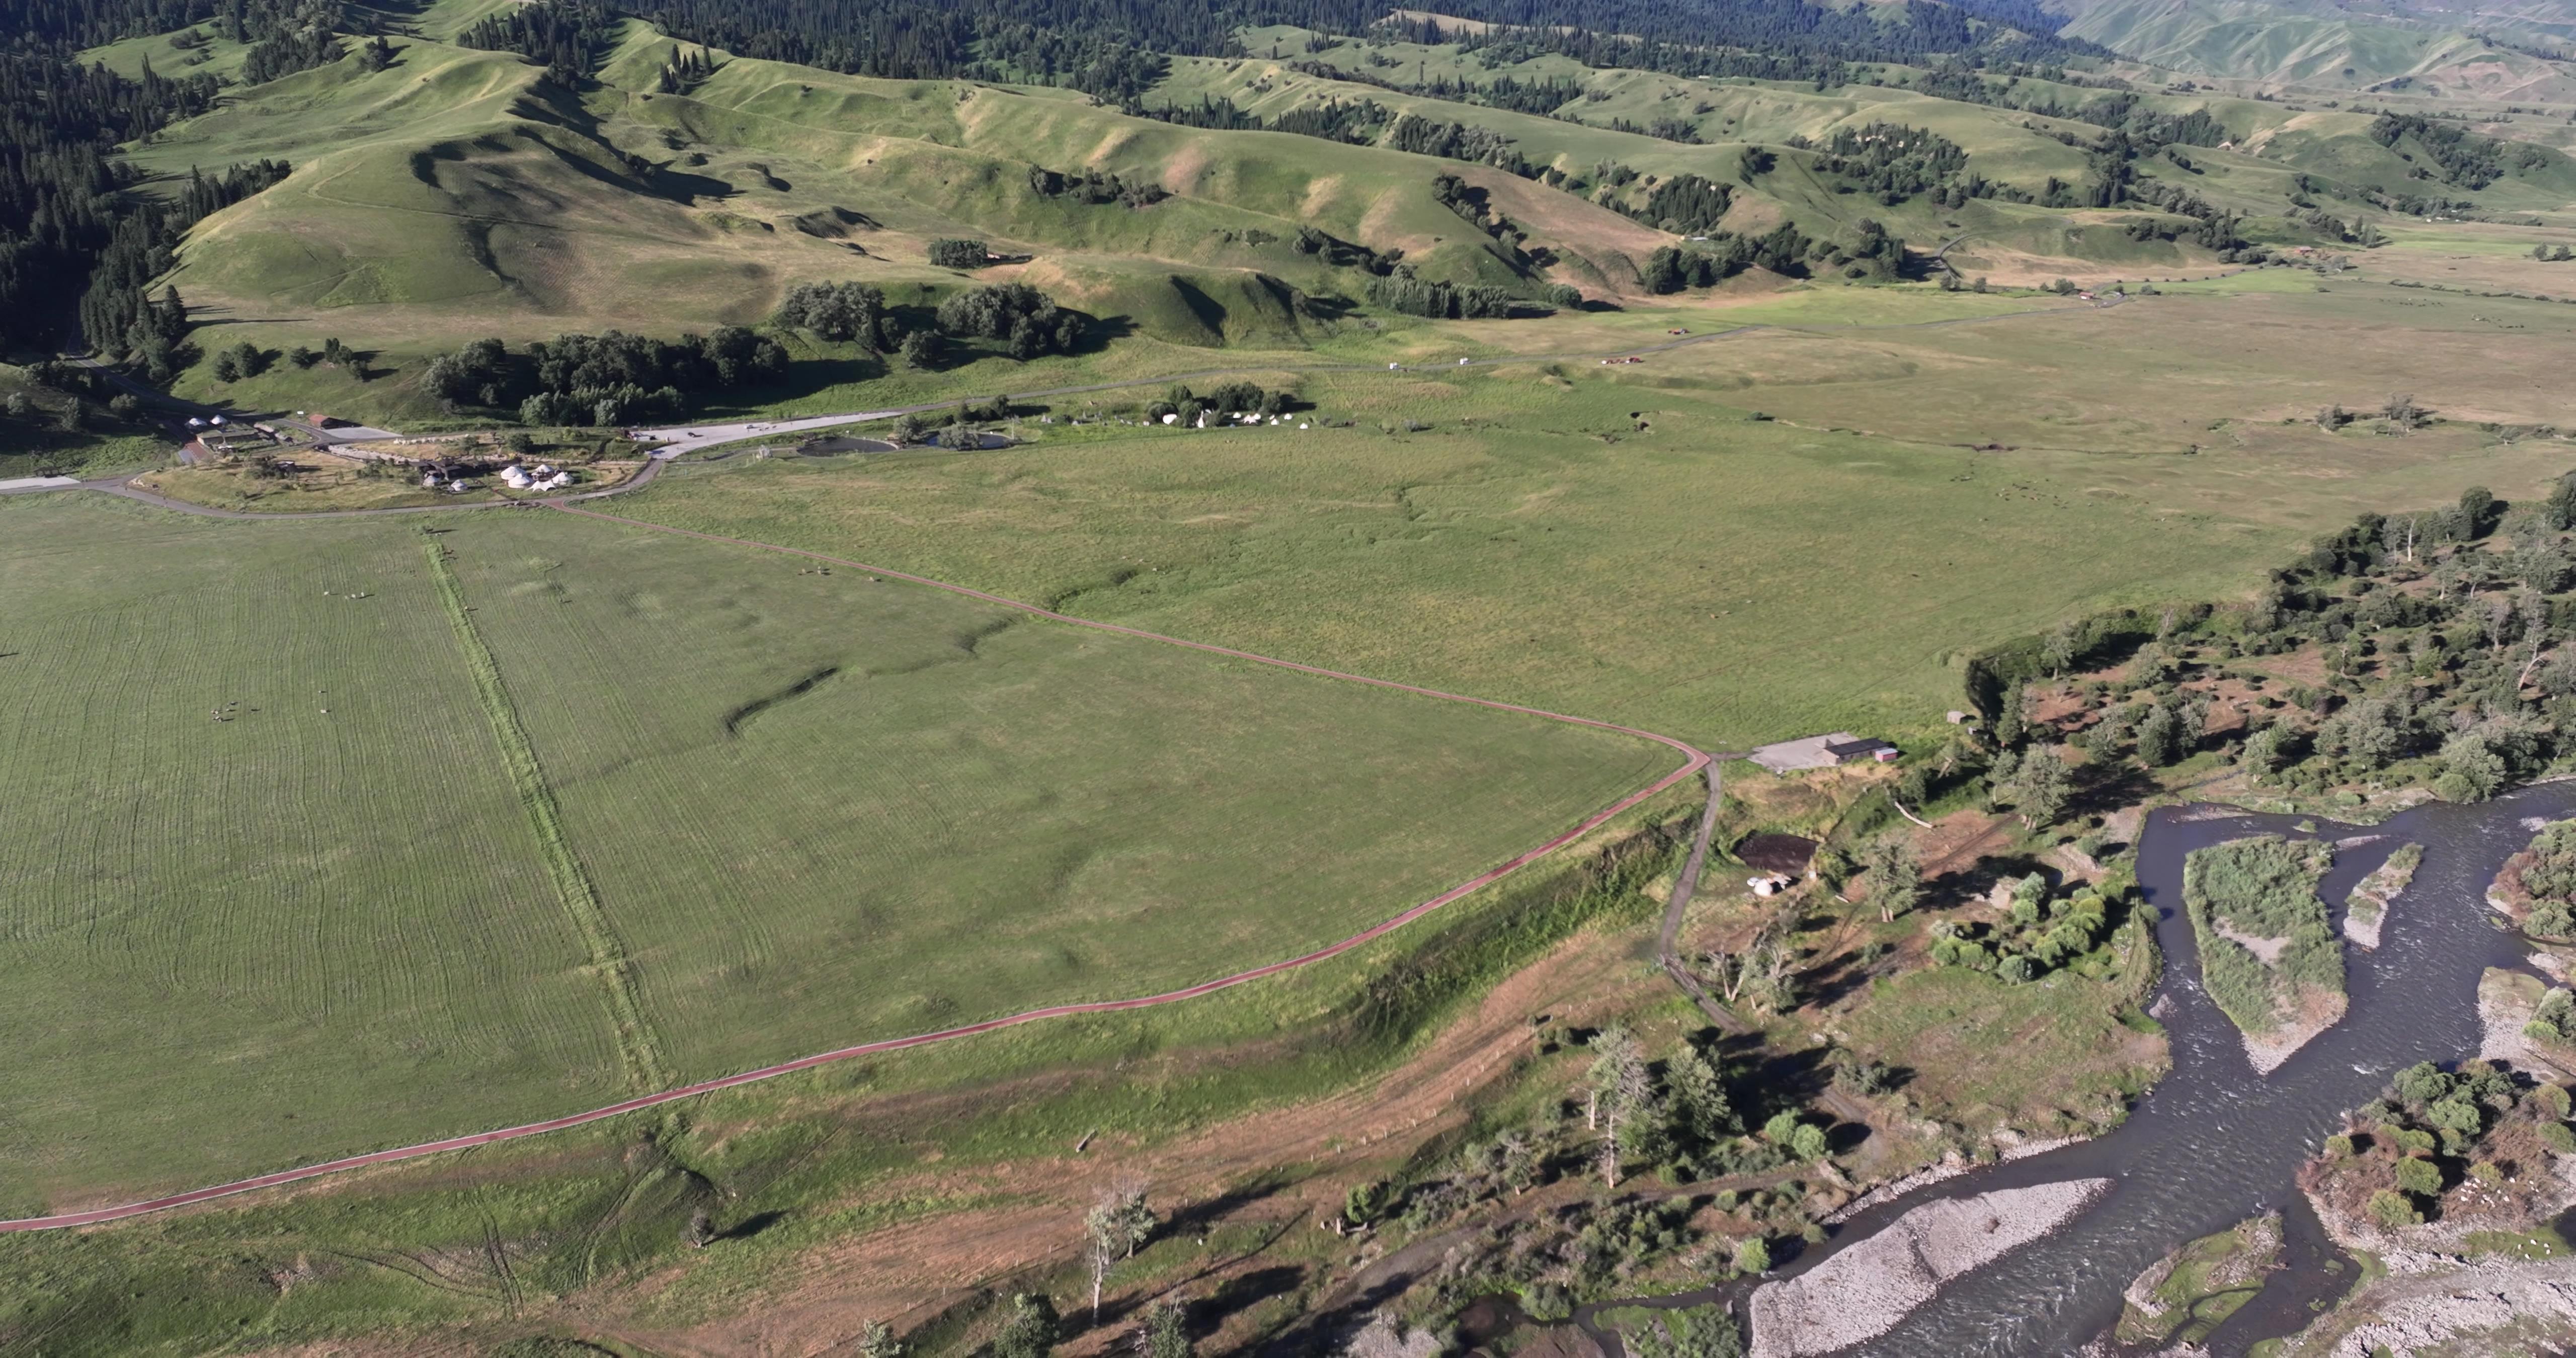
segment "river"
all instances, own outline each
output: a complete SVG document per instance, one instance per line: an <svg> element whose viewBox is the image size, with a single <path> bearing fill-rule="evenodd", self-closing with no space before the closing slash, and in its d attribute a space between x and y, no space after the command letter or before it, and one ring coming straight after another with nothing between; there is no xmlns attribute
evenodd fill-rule
<svg viewBox="0 0 2576 1358"><path fill-rule="evenodd" d="M2479 806L2424 805L2372 827L2263 815L2206 806L2162 809L2149 816L2139 842L2138 879L2167 960L2156 1012L2171 1037L2173 1068L2117 1130L2102 1138L1929 1186L1857 1216L1786 1272L1797 1272L1866 1237L1924 1201L2075 1178L2110 1177L2114 1187L2090 1209L2054 1234L1956 1282L1886 1335L1850 1351L1878 1358L2057 1358L2103 1336L2117 1319L2125 1285L2171 1248L2272 1208L2285 1210L2289 1267L2210 1339L2219 1358L2242 1354L2254 1341L2293 1333L2314 1317L2309 1304L2339 1298L2354 1275L2310 1216L2293 1178L2347 1111L2377 1096L2394 1071L2424 1059L2449 1064L2475 1055L2481 1039L2475 996L2485 967L2524 965L2523 953L2484 904L2485 891L2505 859L2529 842L2532 820L2566 818L2576 806L2576 781L2528 788ZM2377 952L2347 945L2350 1012L2267 1077L2253 1071L2234 1027L2200 988L2196 942L2181 903L2185 855L2210 844L2260 833L2338 841L2374 837L2342 850L2320 890L2339 924L2348 889L2405 842L2422 843L2426 853L2410 887L2391 905ZM1740 1284L1654 1303L1741 1299Z"/></svg>

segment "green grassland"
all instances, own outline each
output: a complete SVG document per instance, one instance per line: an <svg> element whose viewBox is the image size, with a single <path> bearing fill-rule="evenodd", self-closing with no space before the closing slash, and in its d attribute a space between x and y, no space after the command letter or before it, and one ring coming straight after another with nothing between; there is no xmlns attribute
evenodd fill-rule
<svg viewBox="0 0 2576 1358"><path fill-rule="evenodd" d="M60 1355L196 1354L222 1344L279 1345L361 1335L398 1344L407 1333L445 1351L493 1352L531 1336L565 1336L613 1346L618 1335L734 1316L813 1282L816 1251L859 1234L962 1210L1029 1205L1042 1192L923 1188L926 1175L1005 1173L1017 1162L1057 1163L1081 1139L1129 1152L1164 1145L1262 1110L1347 1089L1409 1054L1469 997L1577 933L1576 949L1611 943L1598 927L1626 928L1652 917L1653 902L1574 857L1553 859L1430 920L1321 965L1185 1006L1018 1028L880 1061L857 1062L705 1097L671 1111L369 1172L330 1191L237 1198L212 1210L140 1219L110 1230L1 1237L0 1299ZM1300 1162L1267 1168L1247 1184L1206 1185L1255 1203L1303 1184L1318 1167ZM1150 1250L1120 1277L1207 1262L1186 1234ZM1666 797L1613 823L1621 837L1691 813L1685 797ZM727 1235L707 1251L684 1251L678 1232L702 1208ZM1201 1207L1200 1186L1156 1186L1165 1209ZM1316 1232L1262 1233L1296 1256Z"/></svg>
<svg viewBox="0 0 2576 1358"><path fill-rule="evenodd" d="M2153 1312L2132 1301L2125 1307L2118 1331L2121 1340L2132 1343L2199 1343L2228 1318L2259 1294L2270 1272L2281 1265L2281 1224L2277 1214L2251 1219L2231 1229L2186 1243L2143 1275L2138 1284L2156 1308Z"/></svg>
<svg viewBox="0 0 2576 1358"><path fill-rule="evenodd" d="M16 988L7 1199L19 1208L137 1194L594 1105L633 1088L619 1067L682 1080L1055 1001L1145 993L1290 955L1380 919L1539 840L1671 765L1667 750L1618 737L1036 624L955 597L732 547L560 516L463 515L437 535L433 569L417 521L227 526L83 499L2 502L13 618L7 643L26 670L4 766L28 832L9 841Z"/></svg>
<svg viewBox="0 0 2576 1358"><path fill-rule="evenodd" d="M1781 318L1791 326L1659 354L1638 368L1532 363L1446 374L1307 374L1301 390L1330 428L1183 432L1022 424L1032 445L990 454L728 461L666 479L620 512L827 550L1126 622L1668 729L1722 749L1823 728L1931 732L1957 695L1948 656L2109 604L2240 593L2321 528L2376 506L2443 503L2471 482L2525 497L2576 458L2556 439L2509 440L2462 422L2399 438L2321 431L2307 417L2333 400L2363 409L2404 388L2464 419L2544 422L2549 372L2576 312L2540 302L2410 306L2414 293L2358 283L2321 295L2308 273L2272 270L2110 309L1901 330L1794 324L1799 308L1876 325L2031 308L2031 300L1830 287L1757 304L1570 318L1548 324L1586 346L1664 338L1662 322ZM2529 341L2502 349L2473 315L2511 315ZM2420 325L2405 353L2388 353L2371 321ZM1530 334L1495 323L1415 332L1420 337ZM1140 398L1112 393L1057 402L1069 414ZM2297 291L2247 291L2278 278Z"/></svg>

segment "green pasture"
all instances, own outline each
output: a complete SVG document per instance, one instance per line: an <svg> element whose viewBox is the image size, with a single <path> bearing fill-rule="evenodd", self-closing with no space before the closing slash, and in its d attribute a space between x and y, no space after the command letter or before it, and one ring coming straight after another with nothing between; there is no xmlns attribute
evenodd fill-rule
<svg viewBox="0 0 2576 1358"><path fill-rule="evenodd" d="M2470 421L2545 422L2547 374L2576 317L2544 303L2419 306L2401 290L2350 284L2321 295L2306 271L2266 270L2222 295L2161 297L1979 323L1874 328L1795 325L1798 308L1885 325L2061 305L2036 299L1824 287L1759 304L1560 317L1523 332L1506 323L1422 328L1380 341L1423 360L1548 333L1603 351L1761 317L1789 327L1719 339L1618 368L1530 360L1455 371L1252 374L1298 387L1318 428L1181 431L1020 421L1030 445L994 453L730 461L670 477L619 512L825 550L1127 623L1670 731L1716 749L1834 728L1933 733L1959 696L1954 656L2106 606L2241 594L2311 538L2366 510L2448 502L2471 483L2523 498L2576 462L2556 439L2505 440ZM2456 420L2402 438L2316 427L2319 406L2367 409L2407 389ZM1159 393L1154 387L1049 400L1059 418L1132 409ZM2511 314L2522 343L2495 344L2492 314ZM2402 353L2379 340L2393 323L2415 327ZM2306 291L2245 291L2277 277Z"/></svg>
<svg viewBox="0 0 2576 1358"><path fill-rule="evenodd" d="M1756 421L1697 397L1507 369L1469 376L1370 375L1307 383L1306 397L1350 427L1116 434L986 454L735 461L680 476L622 503L621 513L840 553L1128 624L1670 731L1717 749L1842 725L1908 732L1936 728L1959 683L1945 656L2111 602L2226 589L2278 555L2283 539L2234 524L2181 520L2090 495L2061 479L2077 469Z"/></svg>
<svg viewBox="0 0 2576 1358"><path fill-rule="evenodd" d="M26 814L4 849L18 1042L9 1058L6 1199L17 1209L116 1199L588 1107L633 1091L624 1067L685 1080L1049 1003L1154 992L1301 952L1380 920L1568 826L1676 762L1647 742L1078 632L863 573L566 516L471 514L436 520L224 525L85 498L0 501L0 587L22 601L0 641L20 679L0 779Z"/></svg>

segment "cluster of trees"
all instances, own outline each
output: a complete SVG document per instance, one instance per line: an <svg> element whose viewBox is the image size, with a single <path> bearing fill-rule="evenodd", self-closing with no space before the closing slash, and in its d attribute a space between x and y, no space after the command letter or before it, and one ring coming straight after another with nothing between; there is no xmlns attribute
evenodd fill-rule
<svg viewBox="0 0 2576 1358"><path fill-rule="evenodd" d="M1399 248L1380 251L1335 237L1310 226L1300 226L1290 241L1291 249L1300 254L1317 256L1332 266L1359 268L1376 275L1384 275L1394 271L1405 253Z"/></svg>
<svg viewBox="0 0 2576 1358"><path fill-rule="evenodd" d="M1049 353L1068 352L1079 345L1087 324L1082 314L1058 306L1046 294L1028 284L1012 282L951 294L930 316L907 315L889 306L881 290L871 285L845 282L801 284L791 288L772 320L780 328L802 330L833 342L854 342L873 353L899 352L912 366L927 368L944 361L948 340L999 340L1012 358L1024 360ZM971 246L979 256L985 251L981 242L934 242Z"/></svg>
<svg viewBox="0 0 2576 1358"><path fill-rule="evenodd" d="M339 61L346 53L337 35L351 26L350 19L337 0L300 0L290 8L283 4L261 4L242 9L229 8L218 15L217 25L233 29L226 36L253 41L244 59L242 78L246 84L261 84L286 75ZM257 17L246 20L245 13Z"/></svg>
<svg viewBox="0 0 2576 1358"><path fill-rule="evenodd" d="M2076 682L2080 710L2058 719L2049 734L2079 736L2097 763L2128 750L2150 768L2211 744L2208 704L2214 682L2227 679L2250 689L2243 724L2221 736L2253 779L2317 795L2339 785L2422 782L2448 801L2480 801L2576 752L2576 707L2576 601L2566 597L2576 578L2576 474L2539 504L2511 508L2480 487L2443 508L2391 515L2372 513L2317 541L2303 561L2277 571L2251 606L2106 614L1978 657L1970 663L1970 694L2007 745L2027 740L2026 684L2125 660L2122 675ZM2322 684L2286 683L2232 662L2312 648L2326 674ZM2431 418L2414 399L2400 397L2378 413L2385 431L2399 434ZM2354 418L2336 406L2318 414L2328 428Z"/></svg>
<svg viewBox="0 0 2576 1358"><path fill-rule="evenodd" d="M2523 923L2525 931L2535 936L2560 939L2576 937L2576 821L2559 821L2543 828L2515 863L2520 884L2530 898L2530 907Z"/></svg>
<svg viewBox="0 0 2576 1358"><path fill-rule="evenodd" d="M981 338L1003 341L1011 358L1025 360L1045 354L1067 352L1078 346L1086 326L1081 314L1059 307L1045 293L1026 283L1010 282L953 294L942 301L935 314L939 333L963 339Z"/></svg>
<svg viewBox="0 0 2576 1358"><path fill-rule="evenodd" d="M576 88L585 80L599 56L614 40L622 17L601 0L540 0L530 4L508 6L483 17L457 38L459 44L483 50L516 52L534 64L547 67L550 81L567 88Z"/></svg>
<svg viewBox="0 0 2576 1358"><path fill-rule="evenodd" d="M2287 1010L2286 1002L2308 992L2342 994L2346 980L2342 947L2315 889L2332 863L2332 849L2322 844L2261 835L2197 850L2186 858L2185 901L2199 938L2203 979L2213 1000L2247 1033L2271 1033ZM2237 936L2287 940L2276 956L2268 963L2238 941Z"/></svg>
<svg viewBox="0 0 2576 1358"><path fill-rule="evenodd" d="M2187 239L2206 248L2223 251L2243 248L2245 244L2239 231L2240 216L2213 207L2187 188L2147 179L2126 185L2126 199L2160 209L2165 212L2193 219L2197 225L2187 230L2168 233L2160 229L2157 234L2167 239Z"/></svg>
<svg viewBox="0 0 2576 1358"><path fill-rule="evenodd" d="M1339 1230L1397 1222L1419 1234L1489 1204L1504 1203L1551 1183L1590 1176L1614 1193L1634 1173L1651 1170L1669 1182L1760 1171L1823 1159L1831 1151L1828 1129L1801 1109L1782 1105L1757 1122L1746 1117L1744 1100L1766 1093L1758 1084L1733 1088L1713 1040L1688 1039L1657 1060L1632 1032L1615 1026L1584 1034L1542 1024L1531 1033L1541 1055L1575 1046L1591 1056L1573 1096L1530 1124L1506 1128L1470 1141L1443 1159L1412 1167L1399 1180L1365 1183L1347 1193ZM1770 1230L1805 1231L1802 1196L1793 1184L1777 1191L1723 1192L1699 1198L1614 1198L1580 1211L1516 1214L1464 1248L1476 1257L1451 1273L1483 1286L1497 1279L1520 1287L1533 1315L1562 1317L1574 1297L1701 1243L1691 1224L1697 1207L1713 1207L1754 1228L1744 1239L1708 1241L1691 1262L1708 1273L1762 1273L1771 1267Z"/></svg>
<svg viewBox="0 0 2576 1358"><path fill-rule="evenodd" d="M1491 129L1404 113L1396 115L1388 124L1381 144L1391 149L1449 159L1491 165L1511 171L1523 178L1535 177L1538 170L1517 150L1513 139Z"/></svg>
<svg viewBox="0 0 2576 1358"><path fill-rule="evenodd" d="M777 381L787 373L789 358L780 343L741 327L727 327L704 336L685 335L675 342L612 331L599 335L570 334L528 345L524 354L514 354L498 339L479 340L432 360L423 374L423 388L451 409L471 408L514 413L521 424L544 426L620 426L647 420L679 417L710 392Z"/></svg>
<svg viewBox="0 0 2576 1358"><path fill-rule="evenodd" d="M1232 381L1201 395L1186 385L1174 385L1163 398L1146 407L1147 420L1159 424L1165 415L1172 415L1179 425L1196 426L1203 415L1216 420L1247 413L1271 418L1293 409L1294 398L1284 391L1266 390L1248 381Z"/></svg>
<svg viewBox="0 0 2576 1358"><path fill-rule="evenodd" d="M1367 290L1368 300L1376 306L1405 314L1445 319L1499 319L1514 316L1516 307L1527 305L1506 288L1485 284L1459 284L1417 277L1409 266L1398 266L1392 275L1371 278Z"/></svg>
<svg viewBox="0 0 2576 1358"><path fill-rule="evenodd" d="M662 94L687 92L714 74L715 66L711 52L703 46L693 51L684 46L675 49L672 57L662 67L657 78L657 87Z"/></svg>
<svg viewBox="0 0 2576 1358"><path fill-rule="evenodd" d="M2368 132L2379 144L2395 150L2401 142L2411 143L2434 168L2426 171L2419 165L2411 174L2418 177L2434 177L2447 185L2473 190L2484 189L2506 174L2509 167L2526 171L2546 165L2546 153L2528 143L2509 153L2503 143L2423 115L2386 112L2373 121Z"/></svg>
<svg viewBox="0 0 2576 1358"><path fill-rule="evenodd" d="M771 320L782 329L801 330L831 342L856 342L873 352L884 352L900 347L903 327L888 310L883 291L872 285L853 282L835 283L802 283L791 287Z"/></svg>
<svg viewBox="0 0 2576 1358"><path fill-rule="evenodd" d="M1673 235L1712 235L1731 204L1732 186L1694 174L1669 177L1654 185L1641 200L1632 202L1617 193L1604 193L1597 201L1631 218ZM1627 179L1635 179L1635 172L1624 166L1605 167L1603 178L1606 182L1624 170Z"/></svg>
<svg viewBox="0 0 2576 1358"><path fill-rule="evenodd" d="M2381 1097L2350 1114L2344 1131L2328 1137L2322 1155L2302 1173L2303 1184L2345 1205L2361 1208L2382 1227L2414 1226L2439 1213L2442 1198L2455 1186L2473 1184L2501 1227L2514 1224L2494 1210L2519 1198L2541 1199L2517 1191L2520 1184L2547 1178L2546 1159L2576 1154L2576 1136L2566 1124L2572 1105L2567 1087L2550 1082L2525 1087L2503 1068L2474 1059L2447 1073L2428 1061L2400 1071Z"/></svg>
<svg viewBox="0 0 2576 1358"><path fill-rule="evenodd" d="M170 210L133 196L134 171L113 158L114 147L210 107L218 88L210 77L125 79L101 66L83 66L47 52L0 54L0 340L15 348L55 349L61 342L63 321L87 289L96 261L125 232L124 257L140 266L176 239L166 220ZM131 294L153 275L128 268L115 290ZM107 337L120 338L134 313L118 315Z"/></svg>
<svg viewBox="0 0 2576 1358"><path fill-rule="evenodd" d="M1116 203L1134 209L1151 206L1172 196L1159 183L1129 183L1113 172L1087 173L1080 172L1062 173L1032 165L1029 171L1029 181L1032 191L1046 198L1068 198L1084 204L1098 206ZM937 243L933 243L934 263ZM983 242L974 242L980 250Z"/></svg>
<svg viewBox="0 0 2576 1358"><path fill-rule="evenodd" d="M1641 272L1648 290L1660 294L1713 285L1755 264L1784 276L1801 276L1805 271L1804 261L1813 242L1791 224L1784 223L1760 237L1714 232L1706 242L1659 247L1650 254Z"/></svg>
<svg viewBox="0 0 2576 1358"><path fill-rule="evenodd" d="M235 167L216 177L191 171L189 183L168 202L133 204L121 214L107 242L91 264L89 285L82 295L79 311L83 333L98 351L137 363L154 382L166 382L184 365L188 315L174 288L165 288L157 303L146 298L148 282L173 267L176 247L187 228L205 216L248 197L287 177L288 163L270 160Z"/></svg>
<svg viewBox="0 0 2576 1358"><path fill-rule="evenodd" d="M1803 137L1792 137L1791 146L1817 150L1817 171L1837 180L1837 192L1866 192L1888 207L1936 189L1959 188L1966 198L1996 196L1997 187L1979 177L1969 180L1965 149L1933 132L1892 123L1874 122L1858 128L1840 127L1821 144L1810 143Z"/></svg>
<svg viewBox="0 0 2576 1358"><path fill-rule="evenodd" d="M927 258L933 266L966 271L979 270L994 262L987 243L979 239L955 238L937 238L928 243Z"/></svg>
<svg viewBox="0 0 2576 1358"><path fill-rule="evenodd" d="M1930 955L1937 964L1986 971L2009 983L2027 983L2072 965L2097 975L2113 961L2103 950L2115 926L2110 913L2120 902L2121 886L2081 889L2062 899L2053 897L2046 876L2035 872L2015 882L2008 920L1993 926L1944 920L1934 922Z"/></svg>

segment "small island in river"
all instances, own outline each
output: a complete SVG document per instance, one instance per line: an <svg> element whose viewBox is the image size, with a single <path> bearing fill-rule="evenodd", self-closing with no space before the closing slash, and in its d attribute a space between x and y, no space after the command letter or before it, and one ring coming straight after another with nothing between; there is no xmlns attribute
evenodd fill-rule
<svg viewBox="0 0 2576 1358"><path fill-rule="evenodd" d="M2422 859L2423 845L2408 842L2397 850L2348 892L2343 927L2344 936L2365 949L2375 950L2380 946L2382 929L2389 906L2408 887Z"/></svg>
<svg viewBox="0 0 2576 1358"><path fill-rule="evenodd" d="M2270 1073L2300 1047L2341 1019L2346 1009L2344 958L2317 887L2334 860L2331 845L2267 835L2235 840L2194 851L2186 861L2184 896L2199 948L2203 983L2213 1001L2241 1031L2249 1059L2259 1072Z"/></svg>

